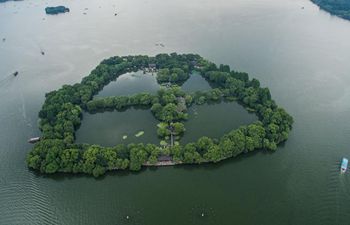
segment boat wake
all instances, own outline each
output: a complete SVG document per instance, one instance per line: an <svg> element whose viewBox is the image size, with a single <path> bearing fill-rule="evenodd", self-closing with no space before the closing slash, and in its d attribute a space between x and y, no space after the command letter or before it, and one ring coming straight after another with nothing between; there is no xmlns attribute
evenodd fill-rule
<svg viewBox="0 0 350 225"><path fill-rule="evenodd" d="M22 91L20 91L21 106L22 116L24 120L24 121L28 127L32 127L32 124L30 120L27 116L25 103Z"/></svg>
<svg viewBox="0 0 350 225"><path fill-rule="evenodd" d="M349 173L340 174L339 162L332 165L329 175L327 186L320 196L320 204L318 208L318 212L319 212L317 216L320 221L325 224L336 224L343 225L348 224L348 220L350 213L350 208L346 207L349 205L350 201L349 178Z"/></svg>
<svg viewBox="0 0 350 225"><path fill-rule="evenodd" d="M2 87L10 83L15 77L14 78L13 74L10 74L6 76L0 80L0 87Z"/></svg>

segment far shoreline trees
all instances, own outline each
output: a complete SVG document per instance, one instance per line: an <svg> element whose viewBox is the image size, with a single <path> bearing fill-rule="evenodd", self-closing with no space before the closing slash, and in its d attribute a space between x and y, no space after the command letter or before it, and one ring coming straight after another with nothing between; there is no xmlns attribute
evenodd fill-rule
<svg viewBox="0 0 350 225"><path fill-rule="evenodd" d="M271 97L269 89L260 87L259 81L255 79L249 80L248 74L234 71L228 65L216 65L195 54L185 54L181 55L173 54L160 54L154 57L142 56L136 56L112 57L101 62L88 76L83 78L81 83L70 85L63 85L60 89L46 94L46 99L39 114L42 139L29 153L27 157L27 163L30 168L49 174L58 172L91 174L96 177L103 175L108 170L124 170L139 171L144 164L151 165L158 162L158 157L165 155L171 156L176 164L218 162L227 158L234 157L242 153L262 149L273 151L277 150L277 145L286 140L293 124L293 118L282 108L278 107ZM179 138L186 131L182 122L187 119L186 107L196 104L217 103L221 101L237 101L247 109L257 114L259 121L252 124L235 129L219 138L201 137L195 142L181 145L177 142L170 146L164 140L160 145L148 144L121 144L114 147L104 147L96 145L75 143L75 132L82 122L82 111L95 112L102 112L108 110L125 110L131 107L139 107L150 108L153 114L160 122L158 126L157 134L166 141L171 133ZM131 96L118 96L93 99L96 94L107 84L126 72L141 70L151 64L155 64L161 75L157 82L163 82L170 79L171 87L159 90L156 95L141 93ZM174 84L183 82L188 78L188 74L194 70L198 71L214 88L208 91L188 94Z"/></svg>
<svg viewBox="0 0 350 225"><path fill-rule="evenodd" d="M350 1L346 0L310 0L317 5L322 9L328 12L333 15L335 15L344 19L350 20Z"/></svg>

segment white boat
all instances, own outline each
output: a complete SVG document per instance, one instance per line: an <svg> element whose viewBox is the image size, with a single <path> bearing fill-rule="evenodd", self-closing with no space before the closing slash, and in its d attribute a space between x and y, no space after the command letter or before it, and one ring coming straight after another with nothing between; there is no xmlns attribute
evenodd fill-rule
<svg viewBox="0 0 350 225"><path fill-rule="evenodd" d="M30 138L28 141L28 143L32 143L32 144L37 142L40 141L40 137L33 137L35 138Z"/></svg>
<svg viewBox="0 0 350 225"><path fill-rule="evenodd" d="M348 159L347 158L343 158L342 160L340 172L343 173L345 173L347 171L348 163Z"/></svg>

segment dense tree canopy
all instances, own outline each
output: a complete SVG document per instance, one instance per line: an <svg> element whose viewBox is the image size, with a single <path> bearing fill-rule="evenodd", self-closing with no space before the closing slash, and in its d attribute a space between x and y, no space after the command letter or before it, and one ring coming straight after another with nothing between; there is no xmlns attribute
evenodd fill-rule
<svg viewBox="0 0 350 225"><path fill-rule="evenodd" d="M248 74L231 70L227 65L216 65L194 54L185 54L181 55L173 54L161 54L154 57L142 56L136 56L112 57L103 61L80 83L72 85L65 85L60 89L46 94L46 99L39 114L42 139L29 153L27 157L27 163L29 167L45 173L65 172L70 173L84 173L91 174L97 177L109 170L128 169L135 171L140 170L143 164L153 165L158 162L158 157L164 155L170 155L175 163L194 163L217 162L230 157L234 157L244 152L248 152L258 149L276 150L278 144L286 140L292 127L293 119L283 108L278 107L271 97L269 89L260 87L260 82L255 79L249 80ZM103 147L96 145L74 143L75 131L81 124L83 110L92 113L110 110L124 110L131 107L141 107L151 109L152 113L159 121L157 133L163 140L161 146L150 144L133 144L125 145L121 144L114 147ZM222 101L237 101L249 110L257 114L259 121L252 124L235 129L218 139L213 139L209 137L202 137L195 142L184 145L168 145L167 142L172 134L178 140L186 130L182 122L188 118L187 108L194 104L218 103ZM93 99L94 95L110 82L126 72L135 71L149 67L152 63L159 71L157 77L158 82L170 82L172 86L159 90L156 94L142 93L131 96L117 96ZM177 85L188 78L189 74L196 69L214 88L205 92L186 93Z"/></svg>
<svg viewBox="0 0 350 225"><path fill-rule="evenodd" d="M180 83L186 81L189 77L189 73L187 73L183 70L180 68L171 68L173 69L163 68L165 69L160 69L157 74L157 81L160 83Z"/></svg>

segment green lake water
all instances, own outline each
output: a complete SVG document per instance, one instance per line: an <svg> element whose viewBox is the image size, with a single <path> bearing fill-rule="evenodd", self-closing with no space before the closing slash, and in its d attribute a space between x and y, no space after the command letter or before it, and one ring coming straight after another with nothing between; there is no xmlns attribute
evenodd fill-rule
<svg viewBox="0 0 350 225"><path fill-rule="evenodd" d="M350 217L350 174L339 175L339 165L342 157L350 157L350 41L350 22L332 16L320 10L308 0L234 0L230 1L190 0L171 1L167 0L142 1L124 0L79 0L75 1L57 0L48 1L49 5L65 5L71 9L70 13L54 16L45 16L46 1L26 0L25 1L0 3L0 224L9 225L15 224L122 225L126 224L143 225L230 225L234 224L247 225L295 224L320 225L348 225ZM170 53L175 51L181 53L198 53L212 62L228 64L235 70L244 71L261 81L262 86L268 86L274 99L294 117L295 123L289 138L274 154L260 151L216 164L143 169L140 173L112 172L99 179L86 176L66 175L43 176L27 169L24 158L32 146L26 142L28 138L41 135L38 129L38 113L43 103L45 94L62 86L78 82L105 58L116 55ZM156 122L149 111L132 109L125 112L110 112L103 114L84 115L83 124L76 134L79 140L110 145L117 144L126 131L131 139L140 129L145 130L144 139L157 141L150 129ZM237 103L224 103L219 106L197 106L198 117L186 123L187 133L220 136L229 125L234 127L254 121L256 115L246 113ZM131 94L141 89L155 92L158 88L150 78L141 85L128 81L123 88L116 83L100 92L100 97L125 93ZM190 128L204 123L199 120L206 122L205 127L193 132ZM138 126L130 129L129 120ZM11 75L14 71L20 72L16 78ZM124 92L117 92L124 88L130 89ZM46 52L44 56L40 54L41 49Z"/></svg>
<svg viewBox="0 0 350 225"><path fill-rule="evenodd" d="M160 88L156 80L156 74L151 74L149 73L145 74L141 71L125 74L118 77L116 81L110 83L103 88L96 96L97 97L116 96L131 95L139 93L144 92L155 94Z"/></svg>
<svg viewBox="0 0 350 225"><path fill-rule="evenodd" d="M157 136L157 125L159 121L155 119L150 110L132 108L121 112L116 111L110 112L92 114L86 113L83 114L83 122L76 134L76 142L83 143L98 144L104 146L113 146L122 143L140 143L138 142L159 144L160 140ZM203 136L218 138L234 129L238 128L241 125L247 125L257 120L255 114L248 113L242 106L235 102L228 103L224 102L219 104L202 105L198 106L194 105L188 109L189 119L184 123L186 130L185 135L181 138L181 143L186 143L196 141ZM102 90L98 93L97 97L108 96L114 96L134 94L146 91L152 93L160 88L154 76L150 74L142 74L142 72L136 72L123 75L117 78L117 80L109 84ZM211 89L207 81L197 73L193 73L190 77L182 86L183 90L189 93L197 91L203 91ZM146 132L140 137L134 137L139 130ZM125 134L127 139L122 139Z"/></svg>

